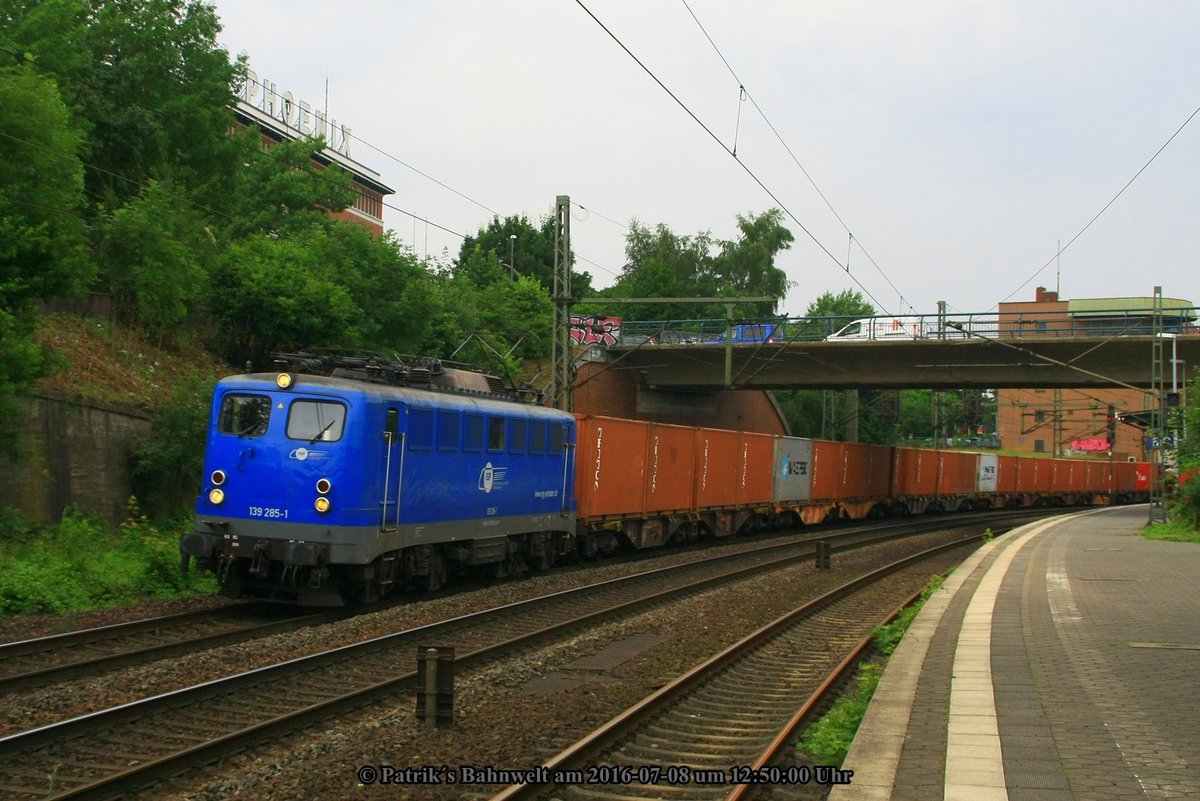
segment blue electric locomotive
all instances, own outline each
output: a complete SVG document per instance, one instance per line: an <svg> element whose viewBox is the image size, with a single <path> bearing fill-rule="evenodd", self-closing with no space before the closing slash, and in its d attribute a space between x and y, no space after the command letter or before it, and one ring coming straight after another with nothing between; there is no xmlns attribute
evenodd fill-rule
<svg viewBox="0 0 1200 801"><path fill-rule="evenodd" d="M217 384L212 404L202 489L197 501L195 530L181 539L183 559L216 573L226 594L319 605L372 600L397 587L438 588L450 572L476 572L496 577L529 567L548 567L557 557L574 551L575 511L572 488L575 422L571 414L499 398L482 389L467 389L443 381L439 392L427 368L418 371L427 388L396 385L398 373L370 369L336 369L325 375L289 371L228 377ZM455 372L435 364L434 374L445 376Z"/></svg>

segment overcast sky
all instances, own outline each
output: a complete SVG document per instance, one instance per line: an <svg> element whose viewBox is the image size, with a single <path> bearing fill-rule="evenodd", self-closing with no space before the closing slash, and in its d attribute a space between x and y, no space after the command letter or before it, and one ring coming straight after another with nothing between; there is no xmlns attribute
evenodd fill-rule
<svg viewBox="0 0 1200 801"><path fill-rule="evenodd" d="M719 240L737 236L736 216L784 205L796 243L777 261L794 284L780 310L799 315L822 292L862 288L886 311L935 312L938 299L960 312L984 312L1003 299L1031 300L1036 286L1056 287L1056 249L1076 236L1198 108L1200 3L1084 0L1072 2L768 0L584 0L585 6L721 140L719 145L574 0L321 0L216 0L227 50L249 55L252 70L319 108L327 101L330 114L353 130L352 155L396 191L386 202L458 233L474 233L496 213L543 217L562 193L577 204L571 226L578 267L608 286L622 267L627 222L664 223L679 235L708 231ZM1147 296L1160 284L1166 295L1200 302L1200 116L1188 124L1106 212L1061 255L1062 297ZM461 239L387 208L384 223L421 256L456 255ZM735 148L738 159L777 197L777 202L722 147ZM768 120L812 179L811 183L768 126ZM739 79L753 100L739 101Z"/></svg>

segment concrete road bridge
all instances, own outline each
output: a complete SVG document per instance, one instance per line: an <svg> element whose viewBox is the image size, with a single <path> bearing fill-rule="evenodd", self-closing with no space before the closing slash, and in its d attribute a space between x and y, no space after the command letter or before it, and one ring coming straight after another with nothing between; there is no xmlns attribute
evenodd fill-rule
<svg viewBox="0 0 1200 801"><path fill-rule="evenodd" d="M1110 336L1075 333L1071 336L1025 336L1011 339L970 336L956 339L912 339L893 341L793 341L773 342L656 344L647 340L617 344L592 352L590 358L607 360L612 368L637 371L642 387L675 390L814 388L831 389L892 388L946 389L985 388L1110 388L1121 386L1151 389L1154 371L1154 335L1146 333ZM1162 340L1163 376L1170 387L1172 357L1179 366L1179 381L1187 380L1186 365L1200 365L1200 334L1191 332Z"/></svg>

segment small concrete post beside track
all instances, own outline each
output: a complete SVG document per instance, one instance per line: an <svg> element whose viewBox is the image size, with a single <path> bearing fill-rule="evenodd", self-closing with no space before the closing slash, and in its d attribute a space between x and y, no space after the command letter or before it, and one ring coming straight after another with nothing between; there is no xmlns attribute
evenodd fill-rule
<svg viewBox="0 0 1200 801"><path fill-rule="evenodd" d="M826 540L821 540L816 543L815 560L815 565L817 569L829 570L832 566L832 557L831 559L832 550L830 541Z"/></svg>
<svg viewBox="0 0 1200 801"><path fill-rule="evenodd" d="M438 657L437 648L428 648L425 653L426 681L424 697L425 722L427 727L434 729L437 725L437 677Z"/></svg>
<svg viewBox="0 0 1200 801"><path fill-rule="evenodd" d="M417 646L416 717L430 728L450 728L454 723L454 647L443 647Z"/></svg>

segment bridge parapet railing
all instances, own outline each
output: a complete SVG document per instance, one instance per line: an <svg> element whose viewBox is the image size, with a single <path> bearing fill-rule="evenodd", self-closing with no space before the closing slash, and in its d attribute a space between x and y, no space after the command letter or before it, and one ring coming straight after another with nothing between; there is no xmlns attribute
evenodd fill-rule
<svg viewBox="0 0 1200 801"><path fill-rule="evenodd" d="M1056 311L967 313L902 315L740 318L732 321L732 342L738 345L814 341L945 339L981 338L1024 339L1055 337L1108 337L1153 334L1154 320L1145 308L1125 310L1107 310L1102 314L1069 313ZM593 318L605 321L607 345L674 345L725 344L730 321L723 319L694 319L639 321L615 318ZM1164 310L1163 332L1181 335L1197 335L1200 331L1195 324L1198 308ZM848 327L855 330L850 334L844 333Z"/></svg>

